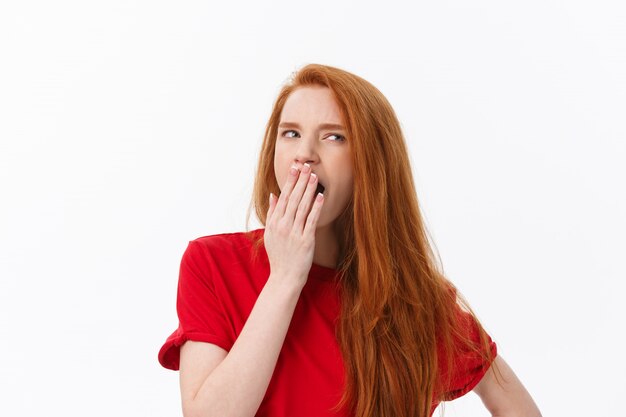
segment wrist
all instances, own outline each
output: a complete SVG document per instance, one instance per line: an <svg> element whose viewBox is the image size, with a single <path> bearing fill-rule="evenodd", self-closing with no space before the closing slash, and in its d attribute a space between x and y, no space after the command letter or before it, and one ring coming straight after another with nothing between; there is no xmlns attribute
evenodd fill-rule
<svg viewBox="0 0 626 417"><path fill-rule="evenodd" d="M306 278L300 279L294 278L281 273L271 273L265 286L269 286L272 290L277 292L286 296L295 296L299 297L300 293L302 289L306 283Z"/></svg>

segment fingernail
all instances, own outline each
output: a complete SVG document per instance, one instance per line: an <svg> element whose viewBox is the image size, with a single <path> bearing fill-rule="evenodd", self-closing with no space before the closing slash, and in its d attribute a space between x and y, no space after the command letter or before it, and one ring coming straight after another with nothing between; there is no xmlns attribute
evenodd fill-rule
<svg viewBox="0 0 626 417"><path fill-rule="evenodd" d="M317 177L318 176L314 173L311 173L309 181L311 184L314 183Z"/></svg>
<svg viewBox="0 0 626 417"><path fill-rule="evenodd" d="M304 165L304 167L303 171L305 172L309 172L310 168L310 165L307 163L302 164Z"/></svg>
<svg viewBox="0 0 626 417"><path fill-rule="evenodd" d="M291 166L290 170L290 174L295 176L296 174L297 176L298 171L297 167L293 166Z"/></svg>

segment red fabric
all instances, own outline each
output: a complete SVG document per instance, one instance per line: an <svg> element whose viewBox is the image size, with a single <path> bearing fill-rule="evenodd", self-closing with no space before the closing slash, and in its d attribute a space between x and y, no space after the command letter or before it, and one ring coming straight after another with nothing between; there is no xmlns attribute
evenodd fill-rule
<svg viewBox="0 0 626 417"><path fill-rule="evenodd" d="M261 245L257 259L252 259L252 243L244 233L227 233L201 237L190 242L181 260L177 299L178 327L169 337L159 351L158 360L164 368L179 370L180 345L189 340L212 343L229 351L243 327L261 290L268 279L270 270L266 252ZM339 294L336 285L336 270L313 264L297 304L268 389L256 415L277 417L290 416L334 416L349 417L348 414L328 411L339 401L344 383L343 362L335 335L335 325L340 314ZM480 380L491 363L484 363L470 353L454 361L453 399L471 390ZM255 238L263 234L264 228L249 232ZM497 354L495 343L491 342L493 357ZM438 401L433 404L432 411L438 405Z"/></svg>

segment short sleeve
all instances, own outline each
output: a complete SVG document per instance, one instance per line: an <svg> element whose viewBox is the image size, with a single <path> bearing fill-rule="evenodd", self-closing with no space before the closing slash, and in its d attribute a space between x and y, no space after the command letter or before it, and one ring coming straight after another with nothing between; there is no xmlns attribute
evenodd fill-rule
<svg viewBox="0 0 626 417"><path fill-rule="evenodd" d="M230 351L233 343L227 331L228 327L228 321L225 312L215 291L214 281L219 275L219 271L212 259L209 248L196 241L190 241L182 257L179 275L176 306L179 322L178 328L169 336L159 352L158 357L160 363L163 367L174 370L179 370L180 347L188 340L212 343Z"/></svg>
<svg viewBox="0 0 626 417"><path fill-rule="evenodd" d="M453 365L451 369L452 374L451 385L447 391L445 400L449 401L461 397L470 391L479 383L490 367L497 354L497 347L489 335L485 333L488 343L488 360L465 343L459 345L459 352L455 355ZM469 338L473 346L477 347L481 346L479 329L479 325L471 314L465 311L459 309L458 313L458 317L464 329L468 332Z"/></svg>

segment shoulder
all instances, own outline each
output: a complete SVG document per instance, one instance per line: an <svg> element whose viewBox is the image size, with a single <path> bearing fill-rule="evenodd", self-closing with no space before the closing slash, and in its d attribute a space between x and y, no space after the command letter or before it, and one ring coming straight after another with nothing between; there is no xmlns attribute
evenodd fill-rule
<svg viewBox="0 0 626 417"><path fill-rule="evenodd" d="M259 249L256 243L262 240L264 229L256 229L251 231L239 232L222 233L203 236L190 240L182 258L182 266L199 272L211 271L215 272L235 269L254 264L259 260L263 262L266 256L264 251Z"/></svg>
<svg viewBox="0 0 626 417"><path fill-rule="evenodd" d="M252 247L263 235L265 229L255 229L255 230L240 232L231 232L208 235L195 238L189 241L188 251L210 253L223 253L235 250L240 250L244 248Z"/></svg>
<svg viewBox="0 0 626 417"><path fill-rule="evenodd" d="M238 245L244 243L250 243L264 234L264 229L261 228L248 231L240 232L228 232L203 236L190 240L190 242L197 243L206 247L215 247L217 248L225 246Z"/></svg>

